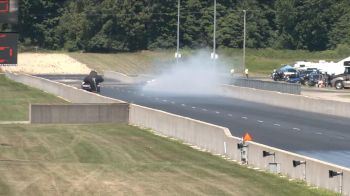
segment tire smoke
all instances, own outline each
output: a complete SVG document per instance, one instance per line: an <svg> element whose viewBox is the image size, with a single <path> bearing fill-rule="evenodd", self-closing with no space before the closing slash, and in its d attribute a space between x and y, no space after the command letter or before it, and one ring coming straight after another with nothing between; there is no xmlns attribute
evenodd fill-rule
<svg viewBox="0 0 350 196"><path fill-rule="evenodd" d="M178 64L171 65L169 70L165 70L164 72L154 79L148 82L142 89L146 92L161 94L184 96L198 96L207 95L205 96L218 95L220 92L220 85L224 83L227 78L221 73L225 73L225 67L222 62L217 59L215 63L210 58L210 53L201 51L193 56L186 59L182 59Z"/></svg>

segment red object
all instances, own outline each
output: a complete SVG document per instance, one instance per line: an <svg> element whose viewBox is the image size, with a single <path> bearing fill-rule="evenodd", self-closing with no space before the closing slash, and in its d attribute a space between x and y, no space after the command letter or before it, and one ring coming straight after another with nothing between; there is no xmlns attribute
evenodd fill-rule
<svg viewBox="0 0 350 196"><path fill-rule="evenodd" d="M10 47L4 47L0 46L0 51L4 51L6 49Z"/></svg>
<svg viewBox="0 0 350 196"><path fill-rule="evenodd" d="M0 0L0 13L8 13L9 11L9 0Z"/></svg>
<svg viewBox="0 0 350 196"><path fill-rule="evenodd" d="M8 50L8 53L11 58L13 55L13 49L9 47L1 47L0 45L0 51L5 51L2 53L6 53L6 50ZM6 61L4 58L0 58L0 63L5 63ZM1 57L1 54L0 56Z"/></svg>

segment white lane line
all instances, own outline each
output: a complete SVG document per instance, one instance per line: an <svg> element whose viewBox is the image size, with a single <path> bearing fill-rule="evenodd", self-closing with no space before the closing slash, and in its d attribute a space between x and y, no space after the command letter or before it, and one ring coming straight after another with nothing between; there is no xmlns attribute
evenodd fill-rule
<svg viewBox="0 0 350 196"><path fill-rule="evenodd" d="M202 111L208 111L208 110L203 108Z"/></svg>
<svg viewBox="0 0 350 196"><path fill-rule="evenodd" d="M298 128L293 128L293 130L300 131L300 129Z"/></svg>
<svg viewBox="0 0 350 196"><path fill-rule="evenodd" d="M197 108L193 106L192 109L196 109Z"/></svg>
<svg viewBox="0 0 350 196"><path fill-rule="evenodd" d="M216 114L220 114L220 112L218 111L215 112Z"/></svg>
<svg viewBox="0 0 350 196"><path fill-rule="evenodd" d="M240 117L243 119L247 120L249 118L245 117Z"/></svg>
<svg viewBox="0 0 350 196"><path fill-rule="evenodd" d="M315 134L319 135L323 135L323 133L321 132L316 132Z"/></svg>
<svg viewBox="0 0 350 196"><path fill-rule="evenodd" d="M167 100L162 100L163 102L167 102Z"/></svg>
<svg viewBox="0 0 350 196"><path fill-rule="evenodd" d="M257 120L257 122L262 123L265 121Z"/></svg>
<svg viewBox="0 0 350 196"><path fill-rule="evenodd" d="M278 124L274 124L272 125L280 127L282 125Z"/></svg>
<svg viewBox="0 0 350 196"><path fill-rule="evenodd" d="M228 116L232 117L233 115L232 114L228 114Z"/></svg>
<svg viewBox="0 0 350 196"><path fill-rule="evenodd" d="M185 104L181 104L181 106L185 107L186 105Z"/></svg>
<svg viewBox="0 0 350 196"><path fill-rule="evenodd" d="M171 104L175 104L174 100L173 102L172 100Z"/></svg>
<svg viewBox="0 0 350 196"><path fill-rule="evenodd" d="M335 138L342 140L346 139L345 138L341 136L336 136Z"/></svg>

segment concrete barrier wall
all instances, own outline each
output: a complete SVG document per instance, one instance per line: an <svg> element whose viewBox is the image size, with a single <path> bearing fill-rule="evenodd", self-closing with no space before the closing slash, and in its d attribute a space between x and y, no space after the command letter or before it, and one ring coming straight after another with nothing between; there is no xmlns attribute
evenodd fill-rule
<svg viewBox="0 0 350 196"><path fill-rule="evenodd" d="M233 159L238 160L239 158L237 152L228 151L228 149L237 149L237 144L239 141L239 139L232 136L227 128L222 127L210 124L203 122L180 116L157 110L140 106L134 104L130 104L130 111L129 122L134 125L150 128L164 135L176 138L188 143L195 145L201 149L205 149L215 154L225 154L229 156ZM225 142L226 144L226 154L225 151Z"/></svg>
<svg viewBox="0 0 350 196"><path fill-rule="evenodd" d="M128 104L124 103L117 103L113 104L80 104L58 105L30 105L30 122L34 124L38 123L43 124L48 124L52 123L57 124L63 123L64 124L71 124L94 123L128 123L129 113L129 108Z"/></svg>
<svg viewBox="0 0 350 196"><path fill-rule="evenodd" d="M342 167L321 161L304 156L282 150L264 145L253 142L249 142L248 153L248 164L268 171L272 171L268 163L275 163L279 164L280 171L278 173L289 177L295 179L303 180L312 185L318 187L320 187L334 191L339 193L341 186L341 176L329 178L329 170L331 170L339 172L343 172L343 178L342 191L344 195L350 195L350 169ZM293 160L300 161L306 161L306 165L300 165L296 167L293 166ZM271 156L263 157L263 151L275 153L275 156Z"/></svg>
<svg viewBox="0 0 350 196"><path fill-rule="evenodd" d="M234 160L240 160L241 156L240 150L236 149L239 142L239 138L233 137L227 128L214 125L184 117L153 109L131 104L130 107L129 122L134 125L150 128L161 134L179 139L185 142L199 147L215 154L223 155ZM319 187L328 189L336 192L340 192L340 176L329 178L329 170L334 170L339 172L343 171L343 195L350 195L350 170L346 168L334 165L324 162L275 148L252 142L248 142L248 164L252 167L270 171L274 168L268 163L278 163L279 173L294 179L304 180L309 184ZM292 162L294 160L306 161L306 165L301 165L297 167L293 167ZM275 161L272 156L262 157L263 150L275 153Z"/></svg>
<svg viewBox="0 0 350 196"><path fill-rule="evenodd" d="M275 106L316 113L331 115L342 117L349 118L350 103L328 100L306 97L307 96L294 95L281 93L249 88L233 86L229 85L223 85L222 88L223 94L226 96L244 100L254 102L272 105Z"/></svg>
<svg viewBox="0 0 350 196"><path fill-rule="evenodd" d="M231 84L232 84L236 86L252 88L264 90L279 92L284 93L300 95L301 93L301 85L299 84L286 83L270 81L257 80L253 79L239 78L232 78Z"/></svg>
<svg viewBox="0 0 350 196"><path fill-rule="evenodd" d="M136 83L140 83L145 82L152 79L152 77L151 76L143 75L132 75L132 76L117 72L111 71L104 71L104 77L109 79L118 80L123 83L132 84Z"/></svg>
<svg viewBox="0 0 350 196"><path fill-rule="evenodd" d="M7 72L6 75L9 78L17 82L19 82L32 87L37 88L46 92L53 94L73 103L125 103L122 101L102 96L98 94L89 92L84 90L78 89L74 87L64 84L46 79L25 74L16 74Z"/></svg>

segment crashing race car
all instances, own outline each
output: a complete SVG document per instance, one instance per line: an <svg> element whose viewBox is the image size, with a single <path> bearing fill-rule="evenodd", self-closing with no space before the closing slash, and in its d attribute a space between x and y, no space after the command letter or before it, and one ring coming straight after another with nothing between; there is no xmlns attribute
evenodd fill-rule
<svg viewBox="0 0 350 196"><path fill-rule="evenodd" d="M90 92L95 92L99 93L100 91L100 82L101 84L104 80L102 76L98 75L96 71L91 71L89 75L85 77L83 83L82 81L81 88L84 90L86 90Z"/></svg>

